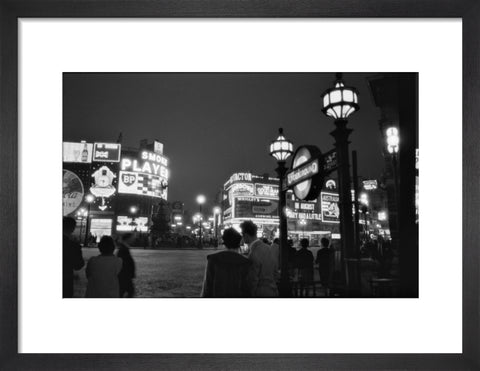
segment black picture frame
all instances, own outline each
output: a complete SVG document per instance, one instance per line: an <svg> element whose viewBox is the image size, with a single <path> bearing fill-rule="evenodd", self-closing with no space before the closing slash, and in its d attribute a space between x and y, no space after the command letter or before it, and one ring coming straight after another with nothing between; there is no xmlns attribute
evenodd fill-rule
<svg viewBox="0 0 480 371"><path fill-rule="evenodd" d="M430 369L441 370L480 369L479 322L479 246L480 239L479 216L480 200L478 186L480 179L480 131L477 120L480 116L480 73L480 2L473 0L345 0L341 1L313 0L298 1L210 0L201 1L103 0L94 1L76 0L47 0L13 1L5 0L0 3L0 222L0 368L6 370L62 370L205 369L286 370L295 369ZM423 17L462 18L463 22L463 273L463 352L459 354L18 354L18 303L17 299L18 269L18 221L18 189L17 63L17 19L24 17L301 17ZM454 237L448 241L455 249L460 247Z"/></svg>

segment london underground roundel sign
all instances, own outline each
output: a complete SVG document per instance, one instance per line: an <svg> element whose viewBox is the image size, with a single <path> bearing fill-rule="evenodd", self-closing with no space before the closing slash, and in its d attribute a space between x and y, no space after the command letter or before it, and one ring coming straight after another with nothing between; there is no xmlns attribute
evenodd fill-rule
<svg viewBox="0 0 480 371"><path fill-rule="evenodd" d="M298 148L295 153L292 160L292 170L286 174L286 181L287 187L292 188L296 197L301 200L313 200L317 198L322 188L323 182L323 158L320 150L318 147L311 145L306 145Z"/></svg>

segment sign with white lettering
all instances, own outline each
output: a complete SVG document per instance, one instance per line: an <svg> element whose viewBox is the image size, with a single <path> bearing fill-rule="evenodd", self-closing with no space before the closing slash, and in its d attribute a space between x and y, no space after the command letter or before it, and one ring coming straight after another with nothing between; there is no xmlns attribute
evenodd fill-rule
<svg viewBox="0 0 480 371"><path fill-rule="evenodd" d="M363 188L366 190L375 190L379 187L378 186L377 180L367 180L363 181Z"/></svg>
<svg viewBox="0 0 480 371"><path fill-rule="evenodd" d="M327 174L333 171L338 167L337 154L336 150L334 149L333 149L323 155L324 162L323 169L325 174Z"/></svg>
<svg viewBox="0 0 480 371"><path fill-rule="evenodd" d="M117 143L94 143L93 152L93 162L120 162L121 144Z"/></svg>
<svg viewBox="0 0 480 371"><path fill-rule="evenodd" d="M289 188L293 187L293 191L296 197L301 200L313 200L317 198L323 185L323 158L320 150L318 147L310 145L306 145L298 148L293 157L292 164L292 170L286 174L286 186Z"/></svg>
<svg viewBox="0 0 480 371"><path fill-rule="evenodd" d="M255 186L255 194L259 197L269 197L278 199L279 195L279 187L274 185L264 184L260 184L256 183Z"/></svg>

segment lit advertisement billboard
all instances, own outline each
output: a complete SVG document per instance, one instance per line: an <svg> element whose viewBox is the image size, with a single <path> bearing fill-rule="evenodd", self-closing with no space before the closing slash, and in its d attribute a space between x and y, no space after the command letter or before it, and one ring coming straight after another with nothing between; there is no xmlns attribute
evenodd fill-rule
<svg viewBox="0 0 480 371"><path fill-rule="evenodd" d="M326 223L339 223L340 221L339 197L339 194L333 193L321 192L321 211L322 221Z"/></svg>
<svg viewBox="0 0 480 371"><path fill-rule="evenodd" d="M117 143L94 143L93 150L93 162L119 162L120 160L121 149L121 145Z"/></svg>
<svg viewBox="0 0 480 371"><path fill-rule="evenodd" d="M117 216L117 221L116 230L119 232L132 232L136 231L141 232L148 232L148 217L137 217L133 218L128 216Z"/></svg>
<svg viewBox="0 0 480 371"><path fill-rule="evenodd" d="M157 176L143 173L130 172L124 171L120 171L119 175L119 179L118 188L119 193L141 195L160 198L167 199L167 189L162 190L162 183L163 179Z"/></svg>
<svg viewBox="0 0 480 371"><path fill-rule="evenodd" d="M89 191L95 198L92 205L102 211L108 211L114 208L113 200L117 190L117 177L116 173L117 171L116 164L94 163L91 168L91 184Z"/></svg>
<svg viewBox="0 0 480 371"><path fill-rule="evenodd" d="M82 183L79 177L74 173L68 170L63 170L63 215L66 216L72 213L79 207L83 200L84 194L84 188Z"/></svg>
<svg viewBox="0 0 480 371"><path fill-rule="evenodd" d="M82 142L79 143L75 142L63 142L63 162L84 163L92 163L92 157L93 145L90 143Z"/></svg>
<svg viewBox="0 0 480 371"><path fill-rule="evenodd" d="M260 184L256 183L255 186L255 192L256 196L261 197L269 197L278 199L279 195L279 187L275 185L269 184Z"/></svg>
<svg viewBox="0 0 480 371"><path fill-rule="evenodd" d="M253 197L238 197L235 199L233 211L234 213L233 218L247 218L270 219L278 219L278 201L274 200L261 199Z"/></svg>
<svg viewBox="0 0 480 371"><path fill-rule="evenodd" d="M144 150L140 152L138 158L122 157L120 162L119 185L118 189L119 193L123 193L141 195L160 198L167 199L167 189L162 190L167 184L169 176L168 159L164 156L157 153Z"/></svg>

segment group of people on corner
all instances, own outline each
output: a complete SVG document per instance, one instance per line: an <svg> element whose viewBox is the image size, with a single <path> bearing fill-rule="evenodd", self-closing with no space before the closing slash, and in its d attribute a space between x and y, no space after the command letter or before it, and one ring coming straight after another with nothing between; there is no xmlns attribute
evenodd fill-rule
<svg viewBox="0 0 480 371"><path fill-rule="evenodd" d="M224 229L222 237L225 250L207 256L207 262L201 296L206 297L228 298L241 297L261 297L266 298L279 296L277 285L280 275L280 254L278 237L270 246L266 241L257 238L257 226L251 221L244 221L240 226L241 234L233 228ZM300 243L301 247L298 251L293 247L293 242L289 241L290 245L289 262L289 276L297 275L296 279L300 282L313 281L313 270L314 262L313 253L308 249L309 245L308 239L302 239ZM330 284L333 268L334 251L326 237L321 240L322 247L317 253L316 262L319 268L321 284L326 287ZM245 257L241 252L241 247L244 243L248 245L248 253Z"/></svg>
<svg viewBox="0 0 480 371"><path fill-rule="evenodd" d="M130 244L134 236L129 232L120 238L116 244L111 236L103 236L100 240L98 247L100 255L92 257L88 260L85 271L88 282L85 297L90 298L114 298L133 297L134 293L133 279L135 276L135 264L130 252ZM63 217L63 298L71 298L74 294L74 271L79 270L84 267L85 263L80 245L72 239L72 234L75 229L76 223L75 219L68 217ZM118 251L114 254L116 246Z"/></svg>

